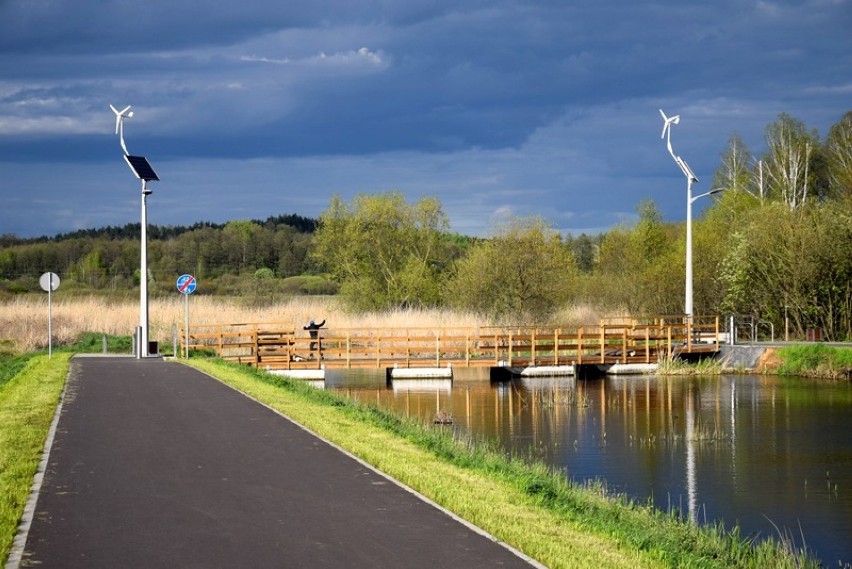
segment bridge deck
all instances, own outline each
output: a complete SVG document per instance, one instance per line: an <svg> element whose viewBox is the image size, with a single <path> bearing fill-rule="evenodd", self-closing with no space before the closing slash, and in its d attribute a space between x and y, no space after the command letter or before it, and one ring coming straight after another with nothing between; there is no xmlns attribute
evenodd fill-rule
<svg viewBox="0 0 852 569"><path fill-rule="evenodd" d="M279 370L338 368L447 367L554 366L575 364L654 363L683 354L719 351L719 318L694 318L690 325L661 318L642 320L605 321L595 325L572 327L524 326L516 327L423 327L355 329L323 329L316 339L288 324L232 324L198 325L190 327L188 339L185 330L181 331L181 353L188 340L190 350L205 350L225 359L266 369Z"/></svg>

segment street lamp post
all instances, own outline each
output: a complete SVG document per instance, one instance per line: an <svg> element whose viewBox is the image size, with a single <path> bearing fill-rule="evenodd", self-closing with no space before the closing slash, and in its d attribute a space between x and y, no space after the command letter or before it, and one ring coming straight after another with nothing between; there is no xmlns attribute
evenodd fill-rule
<svg viewBox="0 0 852 569"><path fill-rule="evenodd" d="M141 209L141 225L140 286L140 332L137 339L138 343L138 357L147 357L149 355L149 336L148 332L149 316L148 298L147 237L147 198L151 191L147 187L147 180L142 179Z"/></svg>
<svg viewBox="0 0 852 569"><path fill-rule="evenodd" d="M148 326L149 317L148 302L147 235L147 198L152 192L147 186L147 182L160 180L157 175L145 157L129 155L123 136L123 120L133 116L130 105L120 111L110 105L116 116L116 127L115 131L119 136L125 160L136 178L142 181L141 210L141 221L140 290L140 323L137 335L136 358L145 358L150 356Z"/></svg>
<svg viewBox="0 0 852 569"><path fill-rule="evenodd" d="M693 274L692 251L692 204L699 199L725 190L722 188L717 188L705 193L700 194L696 196L692 197L692 179L689 178L687 188L687 211L686 234L685 300L685 312L690 321L693 313Z"/></svg>
<svg viewBox="0 0 852 569"><path fill-rule="evenodd" d="M680 116L667 117L661 108L660 110L664 123L661 138L666 138L669 153L687 178L687 226L686 245L685 312L688 327L691 326L693 313L692 280L692 237L691 233L692 217L692 203L705 194L692 198L692 186L698 179L683 159L675 154L672 148L670 137L672 124L679 124Z"/></svg>

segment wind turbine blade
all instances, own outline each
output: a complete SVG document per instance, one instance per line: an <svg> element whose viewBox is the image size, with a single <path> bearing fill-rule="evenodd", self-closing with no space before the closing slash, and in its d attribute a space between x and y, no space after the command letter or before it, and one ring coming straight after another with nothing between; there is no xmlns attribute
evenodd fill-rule
<svg viewBox="0 0 852 569"><path fill-rule="evenodd" d="M118 110L111 104L109 105L113 112L117 115L119 115L120 114Z"/></svg>
<svg viewBox="0 0 852 569"><path fill-rule="evenodd" d="M659 108L659 111L664 121L663 129L661 134L661 138L665 138L667 130L669 130L671 126L671 122L675 119L667 117L663 110Z"/></svg>

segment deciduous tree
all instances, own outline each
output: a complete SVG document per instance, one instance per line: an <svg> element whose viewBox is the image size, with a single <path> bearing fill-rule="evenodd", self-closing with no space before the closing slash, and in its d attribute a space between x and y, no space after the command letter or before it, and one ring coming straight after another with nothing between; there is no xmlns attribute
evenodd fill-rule
<svg viewBox="0 0 852 569"><path fill-rule="evenodd" d="M386 308L436 305L440 298L440 280L442 271L450 261L442 237L448 226L448 221L437 198L426 197L413 204L407 203L402 192L393 191L376 195L360 194L348 206L338 195L333 198L329 207L320 217L320 224L315 236L313 259L341 284L341 293L350 306L357 309L381 309Z"/></svg>
<svg viewBox="0 0 852 569"><path fill-rule="evenodd" d="M449 283L446 297L449 304L458 308L475 311L497 320L520 322L541 322L570 300L576 276L575 262L569 247L563 242L560 234L537 219L516 219L504 228L495 237L474 244L466 256L458 261L454 278Z"/></svg>

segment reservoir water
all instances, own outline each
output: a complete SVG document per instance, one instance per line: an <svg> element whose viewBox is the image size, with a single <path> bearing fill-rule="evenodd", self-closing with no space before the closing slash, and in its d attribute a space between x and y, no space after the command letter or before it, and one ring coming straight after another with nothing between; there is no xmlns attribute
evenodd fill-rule
<svg viewBox="0 0 852 569"><path fill-rule="evenodd" d="M351 397L389 407L431 423L437 415L453 417L450 427L459 434L494 439L507 451L530 456L562 470L575 482L599 481L613 493L624 493L642 502L650 499L662 510L675 510L697 523L723 521L728 527L738 523L744 536L785 538L806 547L829 568L852 562L852 384L759 376L672 377L636 376L581 380L569 377L520 379L491 383L487 370L456 369L454 380L386 380L384 371L330 371L323 387L346 392Z"/></svg>

